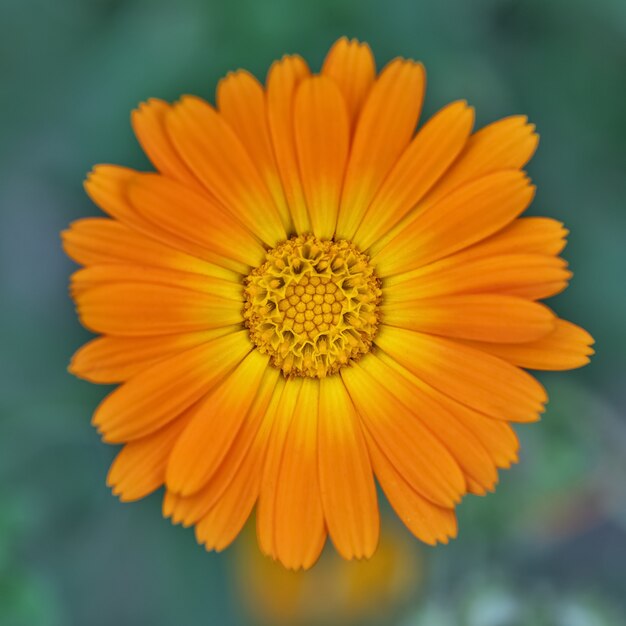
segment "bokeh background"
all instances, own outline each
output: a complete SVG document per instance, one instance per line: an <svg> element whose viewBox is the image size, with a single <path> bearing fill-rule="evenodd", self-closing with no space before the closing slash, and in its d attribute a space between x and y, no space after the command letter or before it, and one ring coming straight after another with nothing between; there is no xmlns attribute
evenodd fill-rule
<svg viewBox="0 0 626 626"><path fill-rule="evenodd" d="M0 0L0 623L4 626L132 626L359 623L410 626L618 626L626 624L626 206L626 3L622 0L533 0L275 1L157 0ZM434 549L420 546L387 515L386 549L368 565L341 566L329 554L310 577L286 575L258 556L249 535L221 555L209 554L195 544L193 534L161 519L159 494L134 505L121 505L107 490L104 477L115 450L100 443L89 422L91 411L108 390L73 379L65 369L72 352L89 337L77 322L66 290L72 263L61 253L58 234L71 220L98 213L82 191L82 179L93 163L106 162L149 168L129 129L129 112L143 99L193 93L212 99L217 80L229 70L244 66L262 79L272 60L287 52L301 52L317 69L329 45L344 33L370 42L381 65L398 54L424 61L429 79L425 117L453 99L465 98L476 107L478 126L509 114L526 112L542 134L541 146L528 171L539 187L531 213L562 219L572 232L565 254L575 273L574 284L551 304L562 315L588 328L597 339L597 356L584 371L541 375L552 399L542 423L518 428L523 444L520 464L504 474L495 496L467 499L460 508L460 536L451 545Z"/></svg>

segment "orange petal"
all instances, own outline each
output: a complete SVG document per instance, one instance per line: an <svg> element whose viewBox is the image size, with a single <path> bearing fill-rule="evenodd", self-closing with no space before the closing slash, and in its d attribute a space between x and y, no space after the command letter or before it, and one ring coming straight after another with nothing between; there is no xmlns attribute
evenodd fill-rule
<svg viewBox="0 0 626 626"><path fill-rule="evenodd" d="M389 277L385 282L385 303L389 306L402 306L406 303L420 299L447 295L469 293L496 293L512 295L522 292L530 294L545 291L549 285L559 282L566 283L572 274L566 268L568 264L560 258L538 254L515 254L483 257L465 260L465 251L409 272Z"/></svg>
<svg viewBox="0 0 626 626"><path fill-rule="evenodd" d="M425 79L423 66L415 62L395 59L382 71L364 103L356 128L346 174L337 226L337 237L352 240L365 212L385 178L411 140L422 107Z"/></svg>
<svg viewBox="0 0 626 626"><path fill-rule="evenodd" d="M528 123L526 116L512 116L495 122L483 128L471 136L459 158L445 176L427 197L427 203L431 205L461 185L478 178L494 172L511 169L521 169L531 158L537 148L539 137L535 132L535 126Z"/></svg>
<svg viewBox="0 0 626 626"><path fill-rule="evenodd" d="M413 488L426 498L437 504L444 506L453 506L465 492L465 479L457 463L450 453L441 443L411 412L408 408L402 405L389 389L390 381L385 381L384 385L370 376L359 362L341 370L341 375L364 425L385 454Z"/></svg>
<svg viewBox="0 0 626 626"><path fill-rule="evenodd" d="M131 113L131 123L136 136L144 151L157 170L166 176L195 188L201 188L200 184L175 149L165 127L165 119L167 114L171 109L171 105L159 99L151 99L143 103Z"/></svg>
<svg viewBox="0 0 626 626"><path fill-rule="evenodd" d="M567 370L581 367L587 364L594 351L591 347L595 342L589 333L573 323L560 319L556 319L556 324L553 332L535 341L522 344L498 344L479 342L472 342L467 344L482 350L518 366L530 369L541 370Z"/></svg>
<svg viewBox="0 0 626 626"><path fill-rule="evenodd" d="M510 288L506 291L511 295L531 300L540 300L552 297L564 291L568 285L568 280L557 280L559 281L539 283L532 285L526 285L514 288ZM570 278L572 273L568 271L568 278Z"/></svg>
<svg viewBox="0 0 626 626"><path fill-rule="evenodd" d="M496 467L507 468L518 459L517 455L519 444L514 432L507 422L489 417L474 410L458 402L420 379L413 377L409 374L410 379L415 385L419 386L420 394L425 394L434 402L445 410L447 414L452 416L466 431L470 431L489 455ZM401 366L392 358L383 352L378 352L375 356L384 363L394 369L400 369L405 376L408 371ZM458 446L463 443L464 437L454 442L452 437L447 437L446 441ZM428 415L430 421L430 413L424 413Z"/></svg>
<svg viewBox="0 0 626 626"><path fill-rule="evenodd" d="M416 298L399 306L392 302L384 302L381 308L386 324L432 334L455 338L502 343L520 343L536 340L550 333L555 326L555 318L552 312L542 304L511 296L494 294L465 294L422 299Z"/></svg>
<svg viewBox="0 0 626 626"><path fill-rule="evenodd" d="M263 429L264 420L268 419L268 408L274 395L281 392L282 387L279 383L279 370L267 366L254 402L226 456L206 485L197 492L185 497L168 490L162 503L164 516L172 518L172 522L188 526L197 522L212 509L224 494L238 474L242 465L249 456L257 453L252 449L253 444L258 446L259 439L266 441L267 435L262 432L269 431L268 424Z"/></svg>
<svg viewBox="0 0 626 626"><path fill-rule="evenodd" d="M167 489L185 496L196 492L205 485L220 465L227 454L257 396L269 358L254 349L210 396L206 398L196 410L191 422L177 443L171 455L167 471Z"/></svg>
<svg viewBox="0 0 626 626"><path fill-rule="evenodd" d="M518 461L519 442L514 431L508 423L502 420L494 419L476 411L454 400L445 394L438 391L432 387L426 385L422 388L449 412L454 415L456 419L470 429L488 453L498 468L508 468Z"/></svg>
<svg viewBox="0 0 626 626"><path fill-rule="evenodd" d="M554 256L564 248L567 231L560 222L547 218L530 217L517 219L504 229L480 242L446 258L417 269L390 277L386 281L386 299L399 302L405 300L407 294L420 292L424 297L451 293L494 291L531 299L541 299L553 295L566 287L571 274L566 268L568 264Z"/></svg>
<svg viewBox="0 0 626 626"><path fill-rule="evenodd" d="M138 172L122 167L103 165L98 165L90 172L84 185L86 191L92 200L105 212L143 235L175 249L184 251L188 254L210 262L215 258L202 246L198 246L187 240L179 238L140 215L131 204L128 195L128 190L132 181L141 176Z"/></svg>
<svg viewBox="0 0 626 626"><path fill-rule="evenodd" d="M420 202L419 211L414 211L398 224L378 242L373 247L372 252L380 250L402 230L408 227L421 211L433 205L461 186L490 174L511 169L521 169L530 159L536 148L539 136L534 133L534 125L528 124L525 116L513 116L488 125L470 137L464 149L456 161L439 181Z"/></svg>
<svg viewBox="0 0 626 626"><path fill-rule="evenodd" d="M206 249L208 253L215 256L215 263L243 273L247 273L247 266L254 267L261 263L265 255L265 250L256 238L230 215L200 194L187 187L158 175L146 174L135 178L129 186L128 192L130 200L138 213L150 221L179 238L193 243Z"/></svg>
<svg viewBox="0 0 626 626"><path fill-rule="evenodd" d="M536 421L547 399L545 391L538 381L524 371L486 353L447 339L383 325L376 338L376 345L419 378L462 403L495 418L513 421Z"/></svg>
<svg viewBox="0 0 626 626"><path fill-rule="evenodd" d="M487 490L492 490L497 480L496 467L487 451L472 431L461 422L440 403L433 399L424 388L426 385L397 363L382 360L374 355L370 358L362 359L362 366L374 380L383 380L395 398L440 441L455 459L466 478L480 485L482 494Z"/></svg>
<svg viewBox="0 0 626 626"><path fill-rule="evenodd" d="M153 283L159 285L167 285L197 292L205 293L241 303L243 289L241 283L208 276L163 268L147 267L140 265L105 264L92 266L75 272L71 278L71 291L75 296L89 289L112 283L129 282Z"/></svg>
<svg viewBox="0 0 626 626"><path fill-rule="evenodd" d="M222 551L231 544L240 532L251 513L258 496L260 487L263 450L258 450L246 457L226 492L198 523L195 528L195 535L198 543L203 544L207 550Z"/></svg>
<svg viewBox="0 0 626 626"><path fill-rule="evenodd" d="M204 185L228 211L271 247L287 237L277 208L250 156L235 133L220 114L207 103L199 98L186 96L176 105L167 117L167 125L174 144L189 166Z"/></svg>
<svg viewBox="0 0 626 626"><path fill-rule="evenodd" d="M283 441L282 452L275 488L275 547L277 559L287 568L296 570L301 568L308 569L315 563L325 543L326 535L318 474L318 437L319 381L305 378L294 414Z"/></svg>
<svg viewBox="0 0 626 626"><path fill-rule="evenodd" d="M355 39L349 40L344 36L333 44L324 61L322 69L322 75L327 76L335 81L342 93L347 106L350 123L350 128L354 128L359 117L364 102L375 80L376 69L374 57L368 44L359 42Z"/></svg>
<svg viewBox="0 0 626 626"><path fill-rule="evenodd" d="M505 254L536 254L556 256L565 248L568 231L561 222L550 218L540 217L523 217L515 220L510 224L498 232L463 251L458 257L464 261Z"/></svg>
<svg viewBox="0 0 626 626"><path fill-rule="evenodd" d="M150 337L114 337L106 336L97 338L84 345L73 355L69 370L74 375L93 382L106 384L123 382L165 358L240 329L234 326L193 333L173 335L162 335Z"/></svg>
<svg viewBox="0 0 626 626"><path fill-rule="evenodd" d="M568 230L564 228L562 223L549 218L535 217L523 217L516 219L510 224L494 234L456 253L450 257L439 262L443 264L450 263L464 264L481 259L512 254L519 255L543 255L553 257L559 254L565 247ZM373 248L380 249L381 245L377 243ZM417 216L412 214L411 219L416 220Z"/></svg>
<svg viewBox="0 0 626 626"><path fill-rule="evenodd" d="M411 225L402 231L381 250L372 256L372 262L376 264L379 276L383 277L412 270L447 256L478 242L501 229L514 219L528 207L534 194L534 188L522 172L511 170L490 175L468 184L452 193L430 208L421 212Z"/></svg>
<svg viewBox="0 0 626 626"><path fill-rule="evenodd" d="M371 557L377 547L379 532L379 515L375 488L369 456L358 416L343 383L339 377L331 376L320 380L319 435L319 475L322 503L329 534L338 552L346 559Z"/></svg>
<svg viewBox="0 0 626 626"><path fill-rule="evenodd" d="M96 165L88 174L84 184L85 190L94 203L109 215L133 227L143 223L128 202L125 192L128 182L138 175L137 171L126 167L111 165Z"/></svg>
<svg viewBox="0 0 626 626"><path fill-rule="evenodd" d="M437 506L414 491L402 475L383 453L371 435L365 430L366 438L374 471L379 482L393 509L411 532L420 540L430 545L438 543L447 543L449 539L457 536L457 525L454 509Z"/></svg>
<svg viewBox="0 0 626 626"><path fill-rule="evenodd" d="M170 453L179 436L189 421L189 414L185 413L155 432L146 436L126 444L118 454L110 468L107 478L107 485L112 488L114 494L124 502L138 500L148 495L163 485L165 478L165 470Z"/></svg>
<svg viewBox="0 0 626 626"><path fill-rule="evenodd" d="M274 415L280 400L284 386L284 380L281 376L271 398L269 407L252 445L245 455L225 493L204 517L196 527L196 539L209 549L222 550L235 538L248 518L256 500L259 496L263 474L263 467Z"/></svg>
<svg viewBox="0 0 626 626"><path fill-rule="evenodd" d="M287 477L283 470L283 458L289 450L289 462L286 468L288 471L296 461L294 454L302 454L301 450L290 450L288 437L292 423L297 417L299 422L297 431L311 424L302 417L309 417L313 406L311 400L315 392L311 387L320 383L310 379L294 378L286 381L281 397L272 409L273 427L269 438L257 510L257 534L261 551L272 558L282 560L286 537L279 538L279 533L284 531L285 521L289 522L294 517L298 517L298 524L292 524L287 533L294 532L293 540L298 542L306 555L305 563L295 563L295 558L283 564L288 567L308 566L315 561L326 540L326 534L317 478L316 474L308 472L289 477L291 486L299 485L300 479L305 478L301 496L310 499L299 513L309 514L309 518L303 522L294 506L290 516L280 524L279 519L289 501L285 502L285 484L281 496L281 508L278 507L278 492ZM303 463L313 462L311 455L302 456ZM317 486L315 490L310 489L311 484ZM307 391L302 392L306 382ZM314 481L307 485L306 480Z"/></svg>
<svg viewBox="0 0 626 626"><path fill-rule="evenodd" d="M245 70L230 73L218 83L216 100L219 111L235 132L254 162L271 194L285 228L290 231L292 227L290 216L278 171L269 130L266 101L263 87L255 77Z"/></svg>
<svg viewBox="0 0 626 626"><path fill-rule="evenodd" d="M126 336L141 336L161 334L192 332L236 324L242 322L240 302L168 285L137 282L109 283L75 294L77 310L82 323L89 329L98 333Z"/></svg>
<svg viewBox="0 0 626 626"><path fill-rule="evenodd" d="M343 98L338 88L331 79L321 76L317 76L303 80L297 92L294 107L294 128L297 154L303 189L308 207L313 232L318 238L331 239L334 234L341 191L349 146L349 123Z"/></svg>
<svg viewBox="0 0 626 626"><path fill-rule="evenodd" d="M193 246L186 247L184 240L178 240L139 215L130 202L127 194L130 183L142 174L132 169L119 166L107 165L96 165L88 174L84 184L85 190L94 203L110 216L118 220L132 229L146 236L179 250L183 250L189 254L203 258Z"/></svg>
<svg viewBox="0 0 626 626"><path fill-rule="evenodd" d="M209 276L217 276L236 282L240 282L239 274L229 271L178 250L140 233L115 220L100 218L87 218L73 222L70 228L62 233L63 245L67 254L78 263L84 265L137 264L137 265L179 270Z"/></svg>
<svg viewBox="0 0 626 626"><path fill-rule="evenodd" d="M356 233L354 241L361 249L365 250L378 240L416 206L421 199L445 172L464 146L471 131L474 119L474 112L465 102L459 101L449 105L432 117L419 132L401 156L378 191Z"/></svg>
<svg viewBox="0 0 626 626"><path fill-rule="evenodd" d="M302 383L302 378L287 379L280 377L276 390L273 395L256 440L263 439L266 450L256 517L257 535L260 548L265 555L276 558L275 537L275 502L276 483L284 442L285 435L297 403Z"/></svg>
<svg viewBox="0 0 626 626"><path fill-rule="evenodd" d="M295 95L298 85L311 74L305 61L300 56L286 56L281 60L275 62L269 70L267 80L267 112L270 131L277 163L289 209L296 232L301 234L312 231L298 168L296 152L293 121L293 112Z"/></svg>
<svg viewBox="0 0 626 626"><path fill-rule="evenodd" d="M137 439L153 432L171 421L200 399L227 375L245 356L252 348L245 330L217 338L209 342L164 359L141 372L107 396L95 412L93 422L107 442L116 443Z"/></svg>

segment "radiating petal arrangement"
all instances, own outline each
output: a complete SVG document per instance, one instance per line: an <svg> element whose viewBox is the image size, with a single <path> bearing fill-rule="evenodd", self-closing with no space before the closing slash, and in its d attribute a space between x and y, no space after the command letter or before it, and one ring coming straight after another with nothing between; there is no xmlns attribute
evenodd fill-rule
<svg viewBox="0 0 626 626"><path fill-rule="evenodd" d="M72 277L71 290L81 322L99 336L77 351L69 368L75 375L95 383L120 384L98 407L92 420L105 442L123 445L111 468L107 482L122 501L138 500L163 487L163 513L175 523L195 527L196 538L209 549L222 550L234 540L255 509L259 548L290 569L309 568L316 562L328 536L344 559L367 558L377 549L380 522L376 483L409 530L424 543L446 542L457 533L455 508L467 494L483 495L496 487L499 471L517 461L518 442L510 423L537 421L548 399L544 389L526 370L564 370L584 366L593 352L591 335L539 302L564 290L572 275L562 257L567 231L560 222L544 217L522 217L535 193L523 168L537 148L538 137L524 116L512 116L473 132L474 110L464 102L453 102L418 127L425 90L425 71L420 63L396 58L378 72L369 46L343 37L332 46L318 75L297 55L273 63L264 86L245 70L231 73L217 85L216 106L189 95L174 104L150 99L131 114L134 132L157 172L146 173L111 165L96 166L85 181L86 192L108 217L80 219L62 234L65 251L82 267Z"/></svg>

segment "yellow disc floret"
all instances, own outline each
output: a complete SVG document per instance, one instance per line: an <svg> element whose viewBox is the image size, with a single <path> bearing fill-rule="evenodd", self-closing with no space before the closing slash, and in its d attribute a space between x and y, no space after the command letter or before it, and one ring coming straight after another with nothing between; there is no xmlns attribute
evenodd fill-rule
<svg viewBox="0 0 626 626"><path fill-rule="evenodd" d="M312 235L302 235L286 241L267 253L265 263L251 272L245 280L244 299L244 318L252 341L262 353L270 355L272 363L287 376L323 377L333 373L352 360L356 360L369 351L378 328L381 285L367 257L348 241L319 240Z"/></svg>

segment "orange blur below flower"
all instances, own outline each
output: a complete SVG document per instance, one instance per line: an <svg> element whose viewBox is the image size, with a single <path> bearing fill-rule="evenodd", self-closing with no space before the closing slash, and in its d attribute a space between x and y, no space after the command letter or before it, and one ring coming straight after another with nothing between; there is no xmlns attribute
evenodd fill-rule
<svg viewBox="0 0 626 626"><path fill-rule="evenodd" d="M457 535L455 508L466 493L483 494L494 489L499 471L517 460L518 441L509 423L537 421L547 399L543 386L521 368L559 370L583 366L591 353L591 336L538 302L564 290L571 275L560 256L567 230L550 218L522 217L535 191L522 169L535 151L538 137L524 116L508 117L473 133L474 111L462 100L446 106L416 131L426 84L421 64L395 58L377 74L369 46L342 38L332 47L318 75L298 56L287 56L271 66L265 87L244 70L230 74L217 85L217 106L187 95L174 105L152 99L132 113L133 130L158 173L142 173L119 166L97 165L86 181L87 192L109 217L78 220L63 236L66 252L85 268L73 274L71 289L82 324L102 335L75 353L70 370L97 383L122 383L99 406L92 420L107 443L123 444L107 480L121 500L137 500L165 485L163 512L176 523L195 526L198 542L220 551L234 540L256 504L258 541L262 550L290 568L311 567L329 535L339 553L347 559L372 556L379 537L379 514L374 476L404 524L421 540L432 545Z"/></svg>
<svg viewBox="0 0 626 626"><path fill-rule="evenodd" d="M397 623L394 618L404 612L409 604L416 605L422 589L426 565L418 548L407 533L395 523L388 523L382 530L377 552L371 559L358 562L348 562L329 550L325 550L313 571L292 572L259 553L246 526L236 547L233 572L244 606L253 624L301 626L368 624Z"/></svg>

